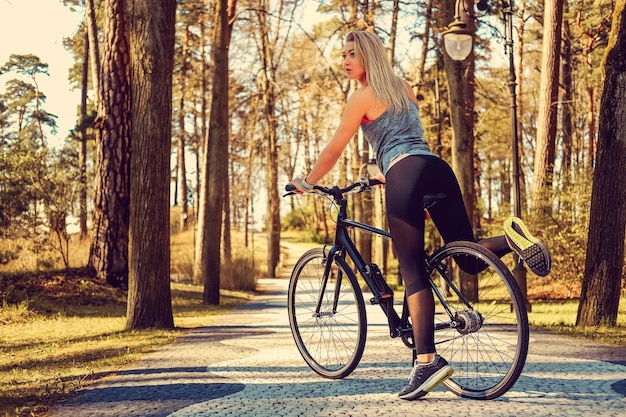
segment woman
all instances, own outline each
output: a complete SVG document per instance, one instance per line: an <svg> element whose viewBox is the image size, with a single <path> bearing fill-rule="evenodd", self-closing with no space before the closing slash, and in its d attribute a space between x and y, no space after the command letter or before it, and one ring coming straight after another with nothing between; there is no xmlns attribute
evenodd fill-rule
<svg viewBox="0 0 626 417"><path fill-rule="evenodd" d="M398 257L400 270L404 280L416 347L417 358L408 383L398 394L400 398L410 400L422 397L451 375L453 370L446 360L436 353L434 342L434 299L428 281L424 260L424 217L422 209L422 199L425 194L443 193L447 197L429 209L429 213L445 242L460 240L475 240L456 177L448 164L431 152L424 137L416 99L409 84L395 74L387 58L387 53L380 39L371 32L355 31L347 35L343 54L344 68L349 78L360 82L360 87L348 99L341 121L331 140L319 155L319 159L305 178L295 178L290 182L301 192L311 191L314 184L330 171L359 127L374 150L384 179L388 222L394 248ZM519 218L509 218L505 224L505 235L477 242L500 257L515 250L536 274L545 276L550 270L550 256L545 244L532 236Z"/></svg>

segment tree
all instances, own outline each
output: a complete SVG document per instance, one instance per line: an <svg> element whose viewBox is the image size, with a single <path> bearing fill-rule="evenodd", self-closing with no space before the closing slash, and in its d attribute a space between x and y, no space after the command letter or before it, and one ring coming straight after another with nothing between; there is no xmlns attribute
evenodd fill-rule
<svg viewBox="0 0 626 417"><path fill-rule="evenodd" d="M99 76L101 69L100 58L98 24L96 16L97 10L101 10L104 2L100 0L95 4L94 0L63 0L64 4L71 7L84 5L85 11L85 17L81 29L75 36L63 39L65 48L73 52L76 64L69 72L69 79L75 81L75 85L79 87L81 95L78 122L70 137L78 142L79 146L78 152L79 156L78 162L79 170L79 214L80 240L86 240L88 236L88 165L89 161L88 154L88 140L93 139L92 135L95 117L94 109L99 101ZM93 85L91 92L93 99L89 103L89 84L90 80Z"/></svg>
<svg viewBox="0 0 626 417"><path fill-rule="evenodd" d="M87 110L88 88L89 52L89 38L88 33L85 29L83 61L81 67L81 96L80 111L79 142L79 168L80 172L79 185L79 214L80 240L86 240L88 236L87 223L87 143L88 137L87 132L88 114Z"/></svg>
<svg viewBox="0 0 626 417"><path fill-rule="evenodd" d="M453 130L452 157L452 168L458 180L467 212L472 226L476 227L476 207L474 167L474 93L475 89L474 72L475 65L473 51L464 62L454 61L445 53L444 58L444 66L448 80L449 92L450 119ZM476 277L464 274L460 284L465 295L475 300L477 296L477 284ZM448 21L452 21L455 1L444 1L444 8ZM473 19L466 18L465 22L469 30L474 34L475 28ZM473 10L473 2L465 0L464 5L465 10Z"/></svg>
<svg viewBox="0 0 626 417"><path fill-rule="evenodd" d="M422 44L420 57L418 62L416 78L415 79L415 85L422 86L424 80L424 76L429 43L431 36L431 29L433 12L434 0L427 0L426 8L424 13L425 17L425 20L423 28L423 32L419 34ZM396 7L396 3L394 1L394 8Z"/></svg>
<svg viewBox="0 0 626 417"><path fill-rule="evenodd" d="M188 194L186 160L185 154L186 150L185 111L185 100L188 72L190 65L188 57L189 52L190 24L185 24L184 37L181 54L181 64L178 83L180 88L180 94L178 116L178 126L177 159L178 179L180 198L179 202L181 209L180 218L179 222L181 231L187 230L188 224Z"/></svg>
<svg viewBox="0 0 626 417"><path fill-rule="evenodd" d="M586 103L586 122L587 126L585 164L584 168L591 171L595 164L596 151L597 115L597 91L601 91L601 67L600 62L607 45L607 41L611 27L611 17L614 7L614 2L590 0L573 2L569 5L571 15L570 20L575 22L576 31L573 38L578 41L577 53L582 65L577 69L577 84L584 86L584 96L582 100Z"/></svg>
<svg viewBox="0 0 626 417"><path fill-rule="evenodd" d="M265 150L266 168L267 209L266 220L266 229L268 246L267 273L268 277L276 277L276 268L279 260L280 240L279 206L278 183L278 166L276 104L276 78L275 73L276 69L274 49L274 41L270 39L269 26L267 22L268 5L266 0L261 0L262 7L257 13L260 43L259 48L261 67L259 86L262 93L262 103L267 119L265 127L267 142Z"/></svg>
<svg viewBox="0 0 626 417"><path fill-rule="evenodd" d="M617 317L624 260L624 243L626 231L626 176L622 174L626 163L626 11L624 0L618 0L614 11L612 28L603 64L605 80L600 109L597 154L597 165L594 173L586 260L582 289L576 322L577 326L593 326L604 325L615 326Z"/></svg>
<svg viewBox="0 0 626 417"><path fill-rule="evenodd" d="M132 133L130 229L129 284L127 311L127 329L154 327L173 328L170 282L170 247L169 199L172 96L172 78L174 54L175 20L176 0L166 0L155 3L149 0L137 0L128 3L127 14L129 22L130 62L132 98Z"/></svg>
<svg viewBox="0 0 626 417"><path fill-rule="evenodd" d="M208 136L203 155L203 177L201 185L198 230L198 245L196 249L194 275L201 278L204 284L203 301L208 304L219 304L220 275L221 263L220 249L222 233L225 182L228 172L229 121L228 104L228 49L233 24L228 19L234 15L236 0L218 0L215 18L215 43L213 49L213 57L215 68Z"/></svg>
<svg viewBox="0 0 626 417"><path fill-rule="evenodd" d="M54 160L52 151L46 146L44 126L54 132L56 125L56 116L48 113L43 107L47 97L38 87L37 77L41 74L48 75L48 65L40 60L38 56L12 54L9 59L0 69L0 74L14 73L22 75L27 79L11 79L6 82L6 92L0 96L0 202L0 236L12 239L20 237L32 239L37 257L40 248L49 242L42 226L53 232L64 222L71 199L67 192L71 184L59 179L68 178L58 174L63 168ZM61 253L66 261L67 251ZM7 258L0 254L1 262Z"/></svg>
<svg viewBox="0 0 626 417"><path fill-rule="evenodd" d="M43 62L36 56L31 54L27 55L20 55L12 54L7 62L0 69L0 74L11 71L13 71L29 77L34 88L34 102L35 108L33 112L33 118L37 125L37 132L42 146L45 146L45 139L42 124L48 118L48 114L40 109L41 102L45 100L45 96L40 92L37 80L37 75L42 74L49 75L48 70L48 64Z"/></svg>
<svg viewBox="0 0 626 417"><path fill-rule="evenodd" d="M267 0L260 0L255 13L257 31L256 34L260 65L260 70L257 81L261 96L262 106L266 119L264 127L264 133L266 144L265 150L267 205L266 220L266 230L268 242L267 273L268 277L275 277L280 254L280 202L278 188L278 150L279 146L277 101L280 89L277 74L277 70L282 61L283 54L285 50L285 42L280 42L281 36L288 37L293 23L293 14L298 3L285 0L278 1L276 13L271 13L269 8L271 3ZM289 13L288 6L292 7L290 16L284 17L283 14ZM283 22L288 22L285 29ZM271 25L272 19L276 23ZM271 26L275 28L272 33Z"/></svg>
<svg viewBox="0 0 626 417"><path fill-rule="evenodd" d="M94 219L94 230L90 249L89 264L91 271L111 285L125 287L128 283L128 245L130 150L130 110L129 47L126 35L127 28L124 12L125 0L107 0L105 6L105 38L101 73L98 85L100 89L97 110L96 133L97 154L96 159Z"/></svg>
<svg viewBox="0 0 626 417"><path fill-rule="evenodd" d="M89 54L91 66L92 81L94 94L94 102L98 105L100 98L100 94L101 90L100 86L101 70L101 63L99 42L97 21L96 18L96 7L93 0L85 0L86 12L86 16L85 20L87 28L87 34L89 46Z"/></svg>
<svg viewBox="0 0 626 417"><path fill-rule="evenodd" d="M560 55L561 51L561 36L564 0L545 0L544 25L539 106L537 134L537 143L535 151L533 193L533 210L546 214L551 212L551 199L546 197L551 190L553 183L554 164L555 160L558 99Z"/></svg>
<svg viewBox="0 0 626 417"><path fill-rule="evenodd" d="M473 135L474 127L474 56L472 52L465 62L454 61L445 53L444 58L444 67L448 78L450 109L450 117L453 130L452 167L458 179L470 221L474 224L474 210L476 205L474 195L474 139ZM468 30L475 31L473 19L467 19ZM451 1L451 7L447 13L451 17L455 1ZM471 3L466 3L466 10L473 10Z"/></svg>

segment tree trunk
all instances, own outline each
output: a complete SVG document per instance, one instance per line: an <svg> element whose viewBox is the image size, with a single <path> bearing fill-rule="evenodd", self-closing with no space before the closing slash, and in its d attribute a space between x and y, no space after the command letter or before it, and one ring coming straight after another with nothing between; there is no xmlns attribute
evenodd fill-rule
<svg viewBox="0 0 626 417"><path fill-rule="evenodd" d="M392 15L392 21L389 36L389 59L393 68L395 64L395 53L397 33L398 22L399 8L400 10L399 4L399 0L393 0Z"/></svg>
<svg viewBox="0 0 626 417"><path fill-rule="evenodd" d="M172 95L172 79L174 56L175 22L176 0L165 0L154 3L149 0L137 0L128 3L127 14L129 21L130 59L132 102L132 132L130 238L131 248L129 260L130 272L126 329L159 328L173 328L170 282L170 221L169 210Z"/></svg>
<svg viewBox="0 0 626 417"><path fill-rule="evenodd" d="M459 183L470 222L474 225L476 205L475 201L474 178L474 91L475 87L474 74L474 56L473 51L464 62L453 61L446 53L444 57L444 66L448 80L450 107L450 119L453 131L452 152L452 167ZM471 299L477 299L477 286L476 277L465 274L461 278L461 285L463 293ZM446 14L451 22L454 8L454 2L447 1ZM468 29L473 33L475 29L473 19L467 19ZM470 0L466 0L466 10L473 10L473 4Z"/></svg>
<svg viewBox="0 0 626 417"><path fill-rule="evenodd" d="M101 65L96 14L94 3L94 0L85 0L86 10L86 20L89 43L89 49L91 65L92 84L94 96L93 100L96 108L99 106L101 91Z"/></svg>
<svg viewBox="0 0 626 417"><path fill-rule="evenodd" d="M549 215L551 211L551 205L552 199L548 197L552 187L555 157L555 149L557 121L560 55L561 47L561 35L563 8L563 0L545 0L543 42L538 120L537 118L537 142L535 151L534 170L534 177L532 203L533 210L544 215Z"/></svg>
<svg viewBox="0 0 626 417"><path fill-rule="evenodd" d="M103 58L103 69L99 83L101 87L96 128L97 141L95 199L94 208L94 231L90 249L89 268L99 277L106 280L111 286L128 286L128 247L130 144L130 112L129 47L126 35L126 21L124 13L124 0L107 0L105 19L105 42Z"/></svg>
<svg viewBox="0 0 626 417"><path fill-rule="evenodd" d="M279 205L278 182L278 162L277 139L275 113L275 106L274 87L266 84L267 92L265 107L269 125L268 129L266 154L267 196L266 228L268 249L267 268L267 273L268 277L276 277L276 268L279 260L280 244L280 218Z"/></svg>
<svg viewBox="0 0 626 417"><path fill-rule="evenodd" d="M604 325L615 326L617 317L624 260L624 245L626 226L626 177L623 173L626 162L626 74L626 11L624 0L618 0L615 8L611 33L604 60L605 79L600 108L597 159L592 191L588 242L583 284L576 322L577 326L593 326Z"/></svg>
<svg viewBox="0 0 626 417"><path fill-rule="evenodd" d="M450 106L450 117L453 131L452 152L452 167L457 177L463 196L468 215L472 221L474 217L475 206L474 179L474 94L475 87L474 74L474 57L473 51L465 62L452 61L446 53L444 57L444 65L448 81ZM469 19L470 30L474 32L473 20ZM467 9L472 10L471 6L468 2Z"/></svg>
<svg viewBox="0 0 626 417"><path fill-rule="evenodd" d="M201 78L200 95L201 105L200 116L201 120L200 125L201 126L197 149L196 160L196 190L194 202L194 212L196 219L199 214L200 197L201 171L200 167L203 156L202 154L206 148L203 144L203 142L207 136L207 65L205 33L205 26L206 13L201 13L199 17L201 19L200 24L200 30L201 46L200 50L201 68Z"/></svg>
<svg viewBox="0 0 626 417"><path fill-rule="evenodd" d="M261 70L259 80L259 85L262 95L264 113L267 118L266 131L265 137L267 142L265 150L266 170L267 209L266 214L267 252L267 277L276 277L276 268L278 264L280 248L280 219L278 185L278 162L276 104L275 78L273 57L274 45L270 43L269 28L267 21L267 12L268 4L263 0L260 9L257 14L259 26Z"/></svg>
<svg viewBox="0 0 626 417"><path fill-rule="evenodd" d="M201 278L204 285L203 300L206 304L216 305L220 303L221 250L224 198L224 183L228 173L229 124L228 101L228 49L232 27L229 23L229 0L219 0L216 5L215 24L215 40L213 48L213 60L215 68L208 135L203 156L204 177L202 183L198 230L198 247L196 252L195 269L194 275ZM233 13L235 5L233 0L231 5Z"/></svg>
<svg viewBox="0 0 626 417"><path fill-rule="evenodd" d="M424 82L424 76L426 63L426 59L428 54L431 28L432 20L433 0L428 0L426 6L425 17L425 23L423 27L423 33L421 33L420 38L422 43L421 46L421 52L420 57L418 61L417 67L415 84L421 87Z"/></svg>
<svg viewBox="0 0 626 417"><path fill-rule="evenodd" d="M361 163L361 158L359 150L359 140L357 135L354 135L348 145L351 148L349 153L346 152L350 159L350 171L352 179L356 181L360 176L359 167ZM353 232L353 240L360 253L361 253L366 263L371 262L371 239L366 238L370 235L363 233L357 233L355 229ZM354 219L359 222L364 222L364 213L363 200L360 194L353 197L351 203L352 206L351 213Z"/></svg>
<svg viewBox="0 0 626 417"><path fill-rule="evenodd" d="M80 178L79 179L79 217L80 239L82 242L88 238L87 217L87 125L87 106L89 63L89 52L90 48L88 32L89 31L85 30L85 49L83 57L81 79L80 132L79 161Z"/></svg>
<svg viewBox="0 0 626 417"><path fill-rule="evenodd" d="M563 31L564 35L562 53L562 68L563 104L561 112L562 126L563 135L562 138L562 169L563 181L566 186L570 185L571 179L572 145L573 141L574 121L574 87L572 63L572 57L571 34L568 22L564 21Z"/></svg>
<svg viewBox="0 0 626 417"><path fill-rule="evenodd" d="M250 225L251 221L254 221L254 217L252 189L253 164L255 155L254 138L251 136L248 141L246 149L245 170L244 197L244 207L245 211L244 216L244 243L246 248L251 247L250 230ZM254 224L252 229L254 232Z"/></svg>
<svg viewBox="0 0 626 417"><path fill-rule="evenodd" d="M179 223L180 231L187 231L188 223L188 192L186 172L186 161L185 154L186 150L185 127L185 100L188 62L187 57L189 45L189 26L185 26L185 34L182 52L182 61L179 82L181 95L179 104L178 125L177 164L179 190L179 202L181 209Z"/></svg>
<svg viewBox="0 0 626 417"><path fill-rule="evenodd" d="M587 148L587 156L586 160L587 164L586 166L588 170L593 170L596 153L596 147L595 143L596 137L596 119L595 100L595 96L594 87L590 86L586 88L587 104L587 111L588 133L587 140L588 144Z"/></svg>
<svg viewBox="0 0 626 417"><path fill-rule="evenodd" d="M232 252L231 229L231 219L230 198L229 198L231 186L229 181L228 168L227 170L227 174L224 178L224 189L223 220L223 236L222 243L223 249L222 251L224 260L226 264L230 264L232 261Z"/></svg>

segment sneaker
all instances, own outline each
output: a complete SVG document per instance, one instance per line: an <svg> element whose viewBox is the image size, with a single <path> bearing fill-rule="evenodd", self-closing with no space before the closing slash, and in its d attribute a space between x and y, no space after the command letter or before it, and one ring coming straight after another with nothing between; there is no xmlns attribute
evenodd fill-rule
<svg viewBox="0 0 626 417"><path fill-rule="evenodd" d="M524 261L534 274L541 276L545 276L550 272L551 266L551 259L549 251L545 243L532 235L522 220L516 217L510 217L504 221L504 229L506 240L509 245Z"/></svg>
<svg viewBox="0 0 626 417"><path fill-rule="evenodd" d="M437 354L432 362L427 364L419 364L416 359L415 365L410 375L409 384L398 393L399 398L407 400L413 400L424 396L445 380L452 375L454 371L447 361Z"/></svg>

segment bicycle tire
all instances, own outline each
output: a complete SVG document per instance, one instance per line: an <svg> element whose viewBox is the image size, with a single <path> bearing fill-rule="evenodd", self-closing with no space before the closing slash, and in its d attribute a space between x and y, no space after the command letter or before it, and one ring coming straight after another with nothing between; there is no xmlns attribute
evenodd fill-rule
<svg viewBox="0 0 626 417"><path fill-rule="evenodd" d="M511 272L497 256L490 251L473 242L451 242L438 251L428 260L433 270L431 278L434 283L441 282L438 278L443 274L450 275L454 270L461 271L454 258L468 265L473 262L488 266L483 271L475 275L474 285L464 291L470 294L472 310L467 308L453 292L446 297L446 304L453 314L462 319L460 327L440 330L435 333L435 341L438 353L447 359L456 372L444 384L448 390L461 397L486 400L497 398L511 389L521 374L527 357L529 338L529 329L526 304L519 288ZM440 300L435 296L436 308L435 323L443 312ZM440 283L438 289L443 293Z"/></svg>
<svg viewBox="0 0 626 417"><path fill-rule="evenodd" d="M288 304L290 328L297 347L304 360L317 374L330 379L341 379L349 375L356 367L360 361L365 347L367 324L363 295L354 274L341 257L335 257L331 269L331 277L328 281L322 299L320 314L315 313L324 279L324 269L328 259L322 248L310 250L303 254L294 267L289 283ZM341 278L340 290L336 293L337 277ZM337 310L333 311L335 295L338 300Z"/></svg>

